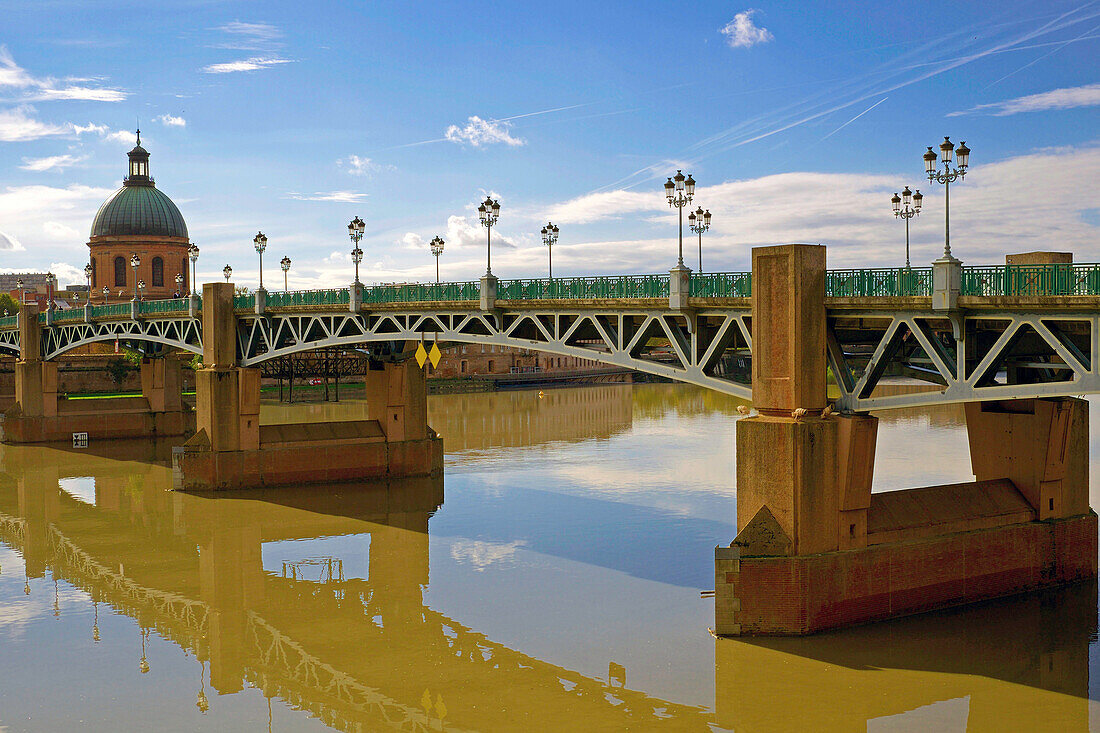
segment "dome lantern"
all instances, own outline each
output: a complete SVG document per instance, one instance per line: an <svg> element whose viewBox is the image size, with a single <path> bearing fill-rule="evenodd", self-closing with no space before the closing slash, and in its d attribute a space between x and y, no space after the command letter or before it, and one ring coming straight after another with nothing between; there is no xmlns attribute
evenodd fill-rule
<svg viewBox="0 0 1100 733"><path fill-rule="evenodd" d="M124 185L128 186L141 185L155 185L149 175L149 153L141 146L140 135L140 129L136 131L137 137L137 142L134 148L128 153L129 163L129 174L124 181Z"/></svg>

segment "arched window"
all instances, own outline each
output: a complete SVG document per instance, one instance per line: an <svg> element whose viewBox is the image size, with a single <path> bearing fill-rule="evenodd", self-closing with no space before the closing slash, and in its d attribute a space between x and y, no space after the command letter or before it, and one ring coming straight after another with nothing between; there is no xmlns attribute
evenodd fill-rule
<svg viewBox="0 0 1100 733"><path fill-rule="evenodd" d="M127 283L127 264L125 258L118 256L114 260L114 285L117 287L125 287Z"/></svg>
<svg viewBox="0 0 1100 733"><path fill-rule="evenodd" d="M152 261L152 287L164 287L164 266L163 259L159 257L154 257Z"/></svg>
<svg viewBox="0 0 1100 733"><path fill-rule="evenodd" d="M91 272L91 280L90 287L94 290L97 285L97 280L96 261L94 257L90 258Z"/></svg>

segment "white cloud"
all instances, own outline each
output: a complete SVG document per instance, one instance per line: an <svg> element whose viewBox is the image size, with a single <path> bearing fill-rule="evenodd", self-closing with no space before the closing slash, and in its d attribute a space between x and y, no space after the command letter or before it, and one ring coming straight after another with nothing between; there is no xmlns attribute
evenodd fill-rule
<svg viewBox="0 0 1100 733"><path fill-rule="evenodd" d="M81 236L77 230L64 224L54 221L45 221L42 227L44 234L51 239L63 240L80 240Z"/></svg>
<svg viewBox="0 0 1100 733"><path fill-rule="evenodd" d="M342 191L320 192L316 192L309 194L292 192L287 194L288 198L304 201L331 202L344 203L361 203L369 194L357 192L341 190Z"/></svg>
<svg viewBox="0 0 1100 733"><path fill-rule="evenodd" d="M68 263L55 262L50 264L48 271L53 273L58 279L59 288L63 288L69 285L86 284L87 281L82 268L78 268Z"/></svg>
<svg viewBox="0 0 1100 733"><path fill-rule="evenodd" d="M520 138L513 137L510 133L511 123L504 121L483 119L477 116L471 116L463 127L456 125L449 126L445 132L445 139L459 144L466 144L477 147L499 143L514 147L524 145L526 141Z"/></svg>
<svg viewBox="0 0 1100 733"><path fill-rule="evenodd" d="M166 113L154 118L155 120L161 122L164 126L185 127L187 123L184 118Z"/></svg>
<svg viewBox="0 0 1100 733"><path fill-rule="evenodd" d="M221 48L258 51L266 50L277 44L278 40L283 37L283 32L277 27L268 23L232 21L215 29L231 36L229 40L217 45Z"/></svg>
<svg viewBox="0 0 1100 733"><path fill-rule="evenodd" d="M23 158L24 164L20 166L21 169L36 172L41 172L51 170L61 171L78 163L86 159L85 156L76 156L65 154L64 155L52 156L41 158Z"/></svg>
<svg viewBox="0 0 1100 733"><path fill-rule="evenodd" d="M748 48L758 44L768 42L774 39L773 34L766 29L754 25L752 17L758 11L754 8L735 14L734 19L721 28L720 32L727 37L727 42L731 48Z"/></svg>
<svg viewBox="0 0 1100 733"><path fill-rule="evenodd" d="M1100 105L1100 82L1076 87L1062 88L994 103L978 105L968 110L949 113L947 117L951 117L975 113L988 112L996 116L1006 116L1026 112L1067 109Z"/></svg>
<svg viewBox="0 0 1100 733"><path fill-rule="evenodd" d="M0 231L0 251L22 251L25 249L18 239L13 236L2 231Z"/></svg>
<svg viewBox="0 0 1100 733"><path fill-rule="evenodd" d="M128 93L118 89L107 87L92 87L73 85L77 82L95 81L87 78L58 80L50 77L38 78L18 66L7 48L0 45L0 87L10 87L24 90L19 101L43 101L70 100L116 102L124 101L128 97Z"/></svg>
<svg viewBox="0 0 1100 733"><path fill-rule="evenodd" d="M0 142L20 142L33 140L45 137L63 135L72 131L70 126L42 122L32 117L34 109L25 105L11 109L0 110Z"/></svg>
<svg viewBox="0 0 1100 733"><path fill-rule="evenodd" d="M82 125L69 123L68 128L79 136L85 134L92 133L100 135L104 140L114 142L130 145L136 143L136 137L135 132L124 130L112 130L105 125L99 125L92 123L86 125Z"/></svg>
<svg viewBox="0 0 1100 733"><path fill-rule="evenodd" d="M337 160L337 166L346 170L347 173L353 175L371 175L382 170L393 170L393 166L383 166L366 157L361 157L353 154L344 159Z"/></svg>
<svg viewBox="0 0 1100 733"><path fill-rule="evenodd" d="M214 74L253 71L281 64L292 63L291 59L275 57L254 57L247 59L213 64L203 67L203 72Z"/></svg>

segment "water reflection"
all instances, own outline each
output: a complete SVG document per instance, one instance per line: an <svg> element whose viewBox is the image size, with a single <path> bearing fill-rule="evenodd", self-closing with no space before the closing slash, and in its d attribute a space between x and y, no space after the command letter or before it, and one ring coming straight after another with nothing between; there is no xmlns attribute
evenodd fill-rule
<svg viewBox="0 0 1100 733"><path fill-rule="evenodd" d="M51 730L71 728L133 729L155 719L157 729L262 729L272 714L275 729L544 730L1087 730L1089 714L1089 663L1098 624L1095 584L801 639L712 640L706 633L711 608L697 593L710 586L712 547L733 536L733 433L738 401L678 385L607 385L588 389L433 397L429 407L449 451L445 484L428 479L359 486L254 492L213 498L170 492L170 444L107 442L80 452L35 446L0 447L0 728ZM967 476L970 464L957 408L884 413L876 480L903 486L930 472ZM940 451L938 465L925 467L928 444ZM356 407L324 405L336 417Z"/></svg>

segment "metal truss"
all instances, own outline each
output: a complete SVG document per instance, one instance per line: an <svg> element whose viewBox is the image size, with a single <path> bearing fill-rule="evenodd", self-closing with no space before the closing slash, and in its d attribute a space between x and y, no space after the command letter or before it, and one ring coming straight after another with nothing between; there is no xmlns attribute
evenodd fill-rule
<svg viewBox="0 0 1100 733"><path fill-rule="evenodd" d="M1075 395L1100 392L1100 315L1094 312L1019 313L987 311L940 315L923 312L884 313L880 312L829 314L827 335L828 359L841 394L834 408L844 413L950 403ZM873 396L883 377L893 375L912 377L940 387L915 393Z"/></svg>
<svg viewBox="0 0 1100 733"><path fill-rule="evenodd" d="M708 309L689 313L655 310L543 310L479 312L410 312L285 314L238 318L238 354L242 366L256 366L264 361L314 349L429 340L513 347L593 360L694 384L747 399L752 396L747 376L738 382L729 359L731 351L747 355L751 347L750 314L749 309Z"/></svg>
<svg viewBox="0 0 1100 733"><path fill-rule="evenodd" d="M48 360L85 344L116 341L159 344L199 354L202 354L202 329L201 320L185 317L158 317L148 319L107 321L84 323L59 324L43 330L42 358Z"/></svg>
<svg viewBox="0 0 1100 733"><path fill-rule="evenodd" d="M20 352L20 339L18 328L0 331L0 349L17 354Z"/></svg>

